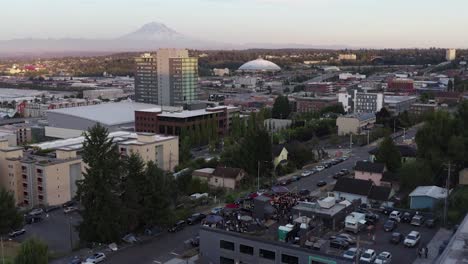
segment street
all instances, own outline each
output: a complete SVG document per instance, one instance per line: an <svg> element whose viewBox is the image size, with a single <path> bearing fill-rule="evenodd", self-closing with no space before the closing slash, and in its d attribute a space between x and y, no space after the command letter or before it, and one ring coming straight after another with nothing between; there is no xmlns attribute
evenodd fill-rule
<svg viewBox="0 0 468 264"><path fill-rule="evenodd" d="M124 250L109 254L107 259L104 263L122 264L133 263L163 263L182 254L185 250L189 249L184 244L185 241L194 237L198 234L199 225L188 226L184 229L176 233L169 233L165 232L160 236L145 244L132 246ZM364 160L368 159L369 155L368 151L376 147L376 143L366 146L353 148L349 159L343 162L296 182L294 182L287 186L292 191L297 191L301 189L308 189L313 193L320 189L316 185L318 181L323 180L327 182L327 186L334 182L332 175L338 172L342 169L352 170L356 162L360 160ZM417 129L413 128L406 132L406 139L414 137ZM57 264L68 263L63 259L62 260L51 262ZM403 136L396 139L397 143L403 143ZM300 170L290 175L298 175L303 171Z"/></svg>

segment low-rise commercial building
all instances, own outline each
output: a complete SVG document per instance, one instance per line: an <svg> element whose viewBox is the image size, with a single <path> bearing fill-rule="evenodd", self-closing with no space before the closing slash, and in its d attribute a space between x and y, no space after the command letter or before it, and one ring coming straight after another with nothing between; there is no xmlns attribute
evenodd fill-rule
<svg viewBox="0 0 468 264"><path fill-rule="evenodd" d="M47 117L47 111L49 110L76 107L92 105L100 104L102 100L93 99L95 100L77 99L63 99L57 100L45 103L39 102L27 102L25 105L23 115L26 117Z"/></svg>
<svg viewBox="0 0 468 264"><path fill-rule="evenodd" d="M213 122L218 125L218 132L222 135L229 133L230 126L233 116L239 114L240 110L239 108L231 106L218 106L204 109L194 110L185 110L169 112L170 111L163 111L160 107L136 110L134 114L135 118L135 130L138 132L149 132L170 135L179 135L184 128L191 130L198 126L206 125L209 122Z"/></svg>
<svg viewBox="0 0 468 264"><path fill-rule="evenodd" d="M160 107L155 105L141 103L127 102L121 102L117 103L108 103L70 108L66 108L47 111L47 116L48 126L45 127L45 134L47 137L58 138L62 138L78 137L85 131L98 123L107 128L109 132L125 130L133 131L135 123L135 111L145 109ZM181 107L164 107L169 111L181 110Z"/></svg>
<svg viewBox="0 0 468 264"><path fill-rule="evenodd" d="M109 89L105 89L87 90L83 91L83 98L91 100L100 99L106 99L110 100L124 97L125 95L122 89L114 88L107 88Z"/></svg>
<svg viewBox="0 0 468 264"><path fill-rule="evenodd" d="M417 97L413 96L385 96L384 101L384 106L391 114L396 115L397 115L404 112L405 111L409 111L412 105L417 101Z"/></svg>
<svg viewBox="0 0 468 264"><path fill-rule="evenodd" d="M410 106L410 112L411 114L420 116L429 113L431 113L437 110L438 109L438 105L436 104L427 104L419 103L415 103Z"/></svg>
<svg viewBox="0 0 468 264"><path fill-rule="evenodd" d="M314 112L318 112L327 107L332 106L338 104L338 100L337 97L295 97L296 105L297 112L302 113Z"/></svg>
<svg viewBox="0 0 468 264"><path fill-rule="evenodd" d="M353 134L356 135L362 134L366 130L371 129L374 125L376 121L376 116L372 113L362 113L360 114L350 114L345 116L341 116L337 118L336 123L338 130L338 135L342 136L343 135Z"/></svg>
<svg viewBox="0 0 468 264"><path fill-rule="evenodd" d="M268 240L263 237L227 231L220 229L205 227L201 227L199 232L200 240L200 257L201 263L222 264L233 263L295 263L300 264L323 263L336 263L351 264L352 262L342 257L330 255L317 251L312 250L287 243L273 240Z"/></svg>
<svg viewBox="0 0 468 264"><path fill-rule="evenodd" d="M393 78L388 81L387 85L387 91L392 92L396 92L408 94L411 94L415 92L414 82L412 79L402 78Z"/></svg>
<svg viewBox="0 0 468 264"><path fill-rule="evenodd" d="M410 200L410 209L433 209L446 198L447 194L447 189L436 186L419 186L409 194Z"/></svg>

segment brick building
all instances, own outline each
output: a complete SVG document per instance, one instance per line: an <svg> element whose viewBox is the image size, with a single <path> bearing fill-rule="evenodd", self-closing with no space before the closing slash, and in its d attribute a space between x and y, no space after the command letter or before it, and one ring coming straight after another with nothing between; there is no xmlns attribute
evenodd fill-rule
<svg viewBox="0 0 468 264"><path fill-rule="evenodd" d="M200 126L214 119L218 125L218 130L221 135L228 134L229 129L232 118L235 113L239 113L239 108L231 106L221 106L217 107L189 111L187 110L175 112L167 112L161 111L161 108L144 109L135 111L135 128L137 132L149 132L170 135L180 135L182 128L190 128L194 129L197 125Z"/></svg>
<svg viewBox="0 0 468 264"><path fill-rule="evenodd" d="M317 112L321 110L326 107L331 106L338 104L338 98L336 97L296 97L295 99L297 112L301 113L312 112Z"/></svg>
<svg viewBox="0 0 468 264"><path fill-rule="evenodd" d="M414 93L415 91L414 85L414 81L410 79L396 78L389 80L387 84L388 84L388 89L386 89L390 92L395 92L410 93Z"/></svg>

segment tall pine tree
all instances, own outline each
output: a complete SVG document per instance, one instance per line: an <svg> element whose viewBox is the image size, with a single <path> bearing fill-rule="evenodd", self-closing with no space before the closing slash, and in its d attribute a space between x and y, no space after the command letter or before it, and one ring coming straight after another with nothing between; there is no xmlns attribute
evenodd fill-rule
<svg viewBox="0 0 468 264"><path fill-rule="evenodd" d="M142 210L143 212L143 199L142 190L146 187L145 168L145 163L138 154L131 154L125 161L125 176L123 182L122 205L123 226L130 231L133 231L142 225L143 221Z"/></svg>
<svg viewBox="0 0 468 264"><path fill-rule="evenodd" d="M121 205L120 201L122 172L122 163L120 159L117 145L113 143L106 128L98 124L86 131L82 157L84 162L87 166L82 179L78 183L77 197L81 202L84 209L81 213L83 219L78 227L80 239L89 242L112 242L119 241L121 234L127 230L122 230L121 219Z"/></svg>
<svg viewBox="0 0 468 264"><path fill-rule="evenodd" d="M22 216L15 205L15 201L13 195L6 190L0 187L0 235L5 234L17 228L21 227L23 220Z"/></svg>

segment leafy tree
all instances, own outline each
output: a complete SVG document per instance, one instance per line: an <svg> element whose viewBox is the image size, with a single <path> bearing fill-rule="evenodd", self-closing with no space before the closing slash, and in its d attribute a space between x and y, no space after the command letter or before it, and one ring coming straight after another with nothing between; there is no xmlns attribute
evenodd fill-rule
<svg viewBox="0 0 468 264"><path fill-rule="evenodd" d="M275 100L272 111L272 117L274 118L287 119L289 116L291 112L291 110L288 98L285 96L278 96Z"/></svg>
<svg viewBox="0 0 468 264"><path fill-rule="evenodd" d="M35 238L30 238L22 243L18 254L14 260L14 264L48 264L48 246Z"/></svg>
<svg viewBox="0 0 468 264"><path fill-rule="evenodd" d="M392 117L389 111L384 107L380 111L376 113L376 122L377 124L381 124L387 127L391 126L389 124L391 121Z"/></svg>
<svg viewBox="0 0 468 264"><path fill-rule="evenodd" d="M401 188L410 191L419 186L435 184L434 183L432 170L429 164L423 160L416 160L416 161L405 163L401 168L398 173L400 180Z"/></svg>
<svg viewBox="0 0 468 264"><path fill-rule="evenodd" d="M140 226L143 221L141 214L143 210L143 199L141 191L146 187L146 181L144 172L145 168L145 163L138 154L131 154L125 161L124 167L126 176L123 183L122 204L122 217L123 225L127 230L133 231Z"/></svg>
<svg viewBox="0 0 468 264"><path fill-rule="evenodd" d="M388 170L392 172L396 172L401 166L401 155L398 149L391 138L388 136L386 136L381 143L379 147L378 151L376 155L376 162L383 163L385 164Z"/></svg>
<svg viewBox="0 0 468 264"><path fill-rule="evenodd" d="M82 157L84 162L87 166L83 175L83 179L77 183L78 188L77 197L85 209L80 213L83 219L78 227L80 239L89 242L113 242L118 241L122 232L120 202L122 168L122 164L117 147L108 136L109 134L106 128L98 124L88 130L85 134Z"/></svg>
<svg viewBox="0 0 468 264"><path fill-rule="evenodd" d="M321 115L329 113L341 114L345 114L345 111L342 104L340 103L338 104L337 104L323 108L320 112L320 116Z"/></svg>
<svg viewBox="0 0 468 264"><path fill-rule="evenodd" d="M20 227L23 221L23 217L22 216L15 205L15 201L13 195L9 192L3 188L0 188L0 235L5 234L11 231Z"/></svg>
<svg viewBox="0 0 468 264"><path fill-rule="evenodd" d="M313 160L314 160L314 155L312 151L307 149L304 145L298 142L297 142L292 143L287 145L288 155L288 162L293 162L295 166L299 169L301 168L309 162Z"/></svg>

